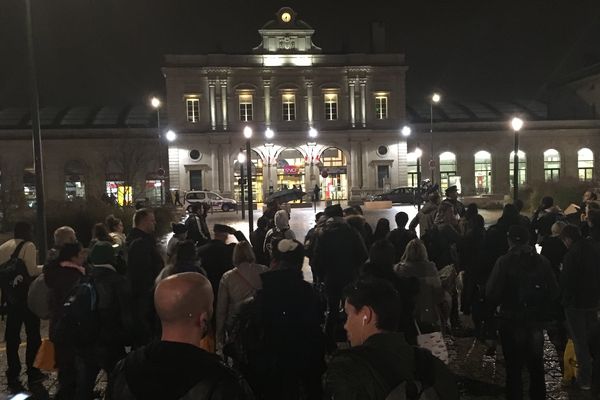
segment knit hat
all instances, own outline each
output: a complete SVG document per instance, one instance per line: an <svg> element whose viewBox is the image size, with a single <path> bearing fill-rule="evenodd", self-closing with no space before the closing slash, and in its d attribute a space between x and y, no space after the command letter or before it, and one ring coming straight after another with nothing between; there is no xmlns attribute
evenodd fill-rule
<svg viewBox="0 0 600 400"><path fill-rule="evenodd" d="M445 190L445 194L447 195L454 192L454 193L458 193L458 189L456 185L452 185Z"/></svg>
<svg viewBox="0 0 600 400"><path fill-rule="evenodd" d="M98 241L92 248L89 255L89 259L90 263L98 265L101 264L113 264L115 261L115 250L117 245L113 245L112 243L105 241Z"/></svg>

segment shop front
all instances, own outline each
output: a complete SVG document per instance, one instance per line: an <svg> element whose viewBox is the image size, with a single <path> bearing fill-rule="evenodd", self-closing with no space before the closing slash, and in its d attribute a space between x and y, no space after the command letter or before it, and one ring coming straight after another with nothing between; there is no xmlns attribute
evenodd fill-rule
<svg viewBox="0 0 600 400"><path fill-rule="evenodd" d="M344 154L339 148L326 148L322 153L320 158L321 162L320 168L321 184L321 200L348 200L347 162Z"/></svg>

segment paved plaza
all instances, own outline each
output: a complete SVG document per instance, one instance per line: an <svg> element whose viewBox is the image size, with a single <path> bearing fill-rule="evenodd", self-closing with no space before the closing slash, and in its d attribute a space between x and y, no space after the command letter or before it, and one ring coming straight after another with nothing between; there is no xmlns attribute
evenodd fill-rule
<svg viewBox="0 0 600 400"><path fill-rule="evenodd" d="M457 375L463 399L504 399L503 390L505 376L504 363L500 346L494 356L486 356L486 346L472 337L446 337L450 355L450 367ZM575 389L566 389L561 386L561 376L558 357L548 339L545 345L545 362L546 363L548 399L592 399L591 394L583 393ZM293 209L290 224L297 237L302 240L307 231L314 223L314 209L303 209ZM248 227L247 220L241 220L241 213L230 212L228 213L216 212L208 216L208 223L211 228L214 223L224 223L232 226L248 235ZM392 228L396 226L393 222L394 214L401 210L407 212L411 218L417 213L416 208L411 206L396 206L389 210L365 211L365 217L370 224L374 225L380 217L390 219ZM56 373L52 373L44 385L50 396L56 391ZM481 211L487 224L495 222L499 215L499 211ZM106 377L103 373L99 375L97 387L100 396L106 386ZM4 371L6 363L5 348L3 342L0 346L0 366ZM6 390L6 379L2 371L0 375L0 393ZM47 337L47 322L42 322L43 337ZM259 210L254 212L255 219L262 214ZM464 324L469 325L468 319L463 317ZM4 320L0 324L0 329L4 330ZM20 349L24 360L24 345ZM305 276L310 280L310 273ZM310 270L305 267L305 273ZM38 398L45 398L44 394Z"/></svg>

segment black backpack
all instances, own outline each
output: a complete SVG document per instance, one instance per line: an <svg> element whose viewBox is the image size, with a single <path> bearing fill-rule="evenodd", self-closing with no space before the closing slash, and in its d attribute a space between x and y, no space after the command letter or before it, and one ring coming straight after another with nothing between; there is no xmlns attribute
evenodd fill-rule
<svg viewBox="0 0 600 400"><path fill-rule="evenodd" d="M434 262L438 268L444 267L446 265L440 265L442 262L444 257L447 250L444 245L444 240L440 231L438 227L435 225L425 232L425 233L421 238L427 250L428 257L430 261Z"/></svg>
<svg viewBox="0 0 600 400"><path fill-rule="evenodd" d="M541 257L536 252L526 253L522 252L511 256L510 261L511 265L508 272L507 282L512 282L511 298L512 298L511 304L507 307L503 306L502 314L510 318L525 321L543 321L549 319L549 303L552 299L550 298L547 279L543 269Z"/></svg>
<svg viewBox="0 0 600 400"><path fill-rule="evenodd" d="M0 287L4 296L5 296L7 304L21 304L26 303L28 290L30 284L32 280L27 270L27 268L23 260L19 258L19 254L23 247L28 242L22 241L16 248L9 260L0 266Z"/></svg>
<svg viewBox="0 0 600 400"><path fill-rule="evenodd" d="M61 317L56 321L55 336L55 341L84 346L92 344L97 340L100 326L98 311L98 298L97 291L92 278L88 276L84 276L77 282L66 297L63 304Z"/></svg>

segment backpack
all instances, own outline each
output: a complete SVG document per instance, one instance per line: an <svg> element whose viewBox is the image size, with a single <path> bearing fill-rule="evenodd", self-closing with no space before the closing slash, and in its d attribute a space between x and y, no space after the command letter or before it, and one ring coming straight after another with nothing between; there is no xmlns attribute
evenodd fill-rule
<svg viewBox="0 0 600 400"><path fill-rule="evenodd" d="M31 278L27 270L27 268L23 260L19 258L19 254L23 247L27 242L23 241L17 245L15 250L7 261L0 266L0 286L8 304L22 304L26 302L29 285L31 282Z"/></svg>
<svg viewBox="0 0 600 400"><path fill-rule="evenodd" d="M527 321L542 321L548 319L549 303L548 285L544 272L542 262L539 255L533 252L527 253L512 254L509 261L511 266L508 271L507 282L512 282L514 290L511 290L511 298L513 299L508 310L502 310L502 314L510 318Z"/></svg>
<svg viewBox="0 0 600 400"><path fill-rule="evenodd" d="M49 304L50 290L45 281L45 276L43 272L32 282L28 290L27 301L28 308L39 318L43 320L49 320L51 315Z"/></svg>
<svg viewBox="0 0 600 400"><path fill-rule="evenodd" d="M285 239L285 233L288 229L282 231L276 228L273 228L270 235L267 234L266 240L265 247L270 257L272 258L273 253L272 248L273 250L273 244L280 240Z"/></svg>
<svg viewBox="0 0 600 400"><path fill-rule="evenodd" d="M84 276L77 282L66 297L63 304L62 313L56 324L54 337L55 341L83 346L93 344L97 338L100 325L98 310L98 298L96 289L92 278L88 276Z"/></svg>

